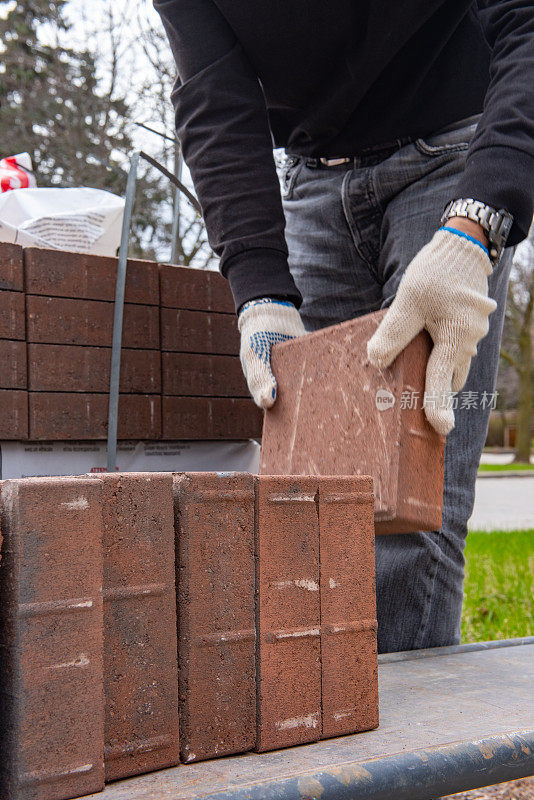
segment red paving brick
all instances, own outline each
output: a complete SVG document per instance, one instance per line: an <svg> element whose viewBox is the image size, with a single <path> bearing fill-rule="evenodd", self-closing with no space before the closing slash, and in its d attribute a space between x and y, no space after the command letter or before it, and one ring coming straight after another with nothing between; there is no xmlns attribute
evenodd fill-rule
<svg viewBox="0 0 534 800"><path fill-rule="evenodd" d="M29 247L24 249L24 263L26 283L26 290L28 294L110 301L114 301L118 258ZM125 296L126 302L153 305L159 305L158 266L155 262L129 259L127 265Z"/></svg>
<svg viewBox="0 0 534 800"><path fill-rule="evenodd" d="M0 390L0 407L3 411L0 415L0 440L24 440L28 438L28 393L23 390L16 390L8 389L6 390Z"/></svg>
<svg viewBox="0 0 534 800"><path fill-rule="evenodd" d="M235 315L198 311L180 310L168 308L161 308L161 349L165 351L201 353L232 355L239 355L240 339Z"/></svg>
<svg viewBox="0 0 534 800"><path fill-rule="evenodd" d="M316 741L321 738L321 674L319 529L317 507L318 479L306 477L260 476L256 482L256 592L258 724L256 748L259 752L282 747Z"/></svg>
<svg viewBox="0 0 534 800"><path fill-rule="evenodd" d="M161 306L163 307L233 313L235 309L232 294L227 281L217 272L163 264L159 266L160 274Z"/></svg>
<svg viewBox="0 0 534 800"><path fill-rule="evenodd" d="M104 568L103 577L104 617L105 753L106 781L176 765L179 761L176 614L174 540L173 479L170 473L131 473L115 475L103 475Z"/></svg>
<svg viewBox="0 0 534 800"><path fill-rule="evenodd" d="M4 340L0 340L0 389L25 389L27 385L26 343L22 341Z"/></svg>
<svg viewBox="0 0 534 800"><path fill-rule="evenodd" d="M44 392L29 392L29 436L21 437L33 440L92 440L105 439L107 435L108 411L109 399L107 394ZM118 439L161 439L161 400L160 395L121 394L119 400Z"/></svg>
<svg viewBox="0 0 534 800"><path fill-rule="evenodd" d="M2 693L0 699L4 733L2 746L3 782L1 796L7 800L62 800L102 790L104 783L103 756L104 711L103 707L102 576L102 549L101 482L90 479L72 478L43 478L1 482L1 525L4 538L0 585Z"/></svg>
<svg viewBox="0 0 534 800"><path fill-rule="evenodd" d="M322 737L326 738L370 729L378 726L378 690L374 553L374 532L372 479L365 477L331 478L320 478L319 489L321 639L322 689Z"/></svg>
<svg viewBox="0 0 534 800"><path fill-rule="evenodd" d="M341 475L366 474L373 476L375 488L375 521L377 534L437 529L441 526L444 438L437 434L426 421L422 404L426 363L430 349L429 336L420 333L387 370L377 370L367 362L366 344L386 312L382 311L324 329L273 348L272 363L278 383L278 397L275 406L265 414L260 473ZM396 402L385 410L377 411L376 398L378 389L391 394ZM401 408L403 392L419 392L418 409Z"/></svg>
<svg viewBox="0 0 534 800"><path fill-rule="evenodd" d="M190 396L250 397L244 376L239 358L235 356L164 352L162 356L163 393L167 395Z"/></svg>
<svg viewBox="0 0 534 800"><path fill-rule="evenodd" d="M23 249L18 245L2 242L0 245L0 289L22 292L24 288L23 273Z"/></svg>
<svg viewBox="0 0 534 800"><path fill-rule="evenodd" d="M24 293L5 290L0 289L0 339L25 340L25 297Z"/></svg>
<svg viewBox="0 0 534 800"><path fill-rule="evenodd" d="M262 412L251 399L195 397L176 397L162 396L162 438L170 440L204 439L211 440L236 440L261 437Z"/></svg>
<svg viewBox="0 0 534 800"><path fill-rule="evenodd" d="M111 348L29 343L28 348L28 367L29 387L32 391L88 392L108 392L111 357ZM147 394L161 392L161 377L160 352L156 350L144 350L123 348L121 353L120 392Z"/></svg>
<svg viewBox="0 0 534 800"><path fill-rule="evenodd" d="M29 342L99 346L110 347L112 342L114 304L90 300L74 299L27 295L26 302L27 326L27 338ZM130 304L126 303L124 307L123 335L122 343L124 347L147 349L159 349L159 310L156 306Z"/></svg>
<svg viewBox="0 0 534 800"><path fill-rule="evenodd" d="M244 474L187 473L175 476L175 504L178 559L178 601L180 700L180 733L182 758L185 762L246 751L253 747L255 736L254 553L253 536L254 496L252 475Z"/></svg>

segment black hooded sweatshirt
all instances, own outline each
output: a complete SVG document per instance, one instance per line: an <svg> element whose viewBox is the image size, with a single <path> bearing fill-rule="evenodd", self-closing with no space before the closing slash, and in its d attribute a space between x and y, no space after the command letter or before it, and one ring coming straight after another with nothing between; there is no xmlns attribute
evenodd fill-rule
<svg viewBox="0 0 534 800"><path fill-rule="evenodd" d="M468 152L466 167L451 198L472 197L513 214L514 223L508 243L514 245L526 237L534 208L534 0L263 0L153 0L162 18L176 62L178 76L171 95L176 117L176 130L202 207L211 246L221 258L221 272L229 279L237 308L248 299L269 295L289 298L299 305L300 297L288 269L282 205L273 156L273 145L295 155L334 157L356 155L366 148L401 139L421 137L466 117L483 112Z"/></svg>

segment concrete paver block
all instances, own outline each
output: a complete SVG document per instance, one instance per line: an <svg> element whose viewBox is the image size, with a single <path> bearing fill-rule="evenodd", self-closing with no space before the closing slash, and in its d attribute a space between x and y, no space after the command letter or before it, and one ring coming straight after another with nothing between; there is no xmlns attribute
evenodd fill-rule
<svg viewBox="0 0 534 800"><path fill-rule="evenodd" d="M218 272L207 270L201 270L173 265L159 264L160 276L161 306L165 307L194 310L234 313L234 304L232 294L227 281Z"/></svg>
<svg viewBox="0 0 534 800"><path fill-rule="evenodd" d="M0 407L3 411L0 415L0 440L24 440L28 439L29 422L28 415L28 392L24 390L6 389L0 391Z"/></svg>
<svg viewBox="0 0 534 800"><path fill-rule="evenodd" d="M106 301L114 301L118 258L40 248L28 247L24 249L24 264L26 283L26 290L28 294L70 298L79 298ZM127 265L125 292L125 302L153 305L159 305L158 266L155 262L129 259Z"/></svg>
<svg viewBox="0 0 534 800"><path fill-rule="evenodd" d="M173 396L182 396L249 397L249 391L244 377L239 358L235 356L166 352L162 352L163 394Z"/></svg>
<svg viewBox="0 0 534 800"><path fill-rule="evenodd" d="M111 347L113 325L114 303L80 299L69 299L45 296L26 295L27 337L28 342ZM159 350L159 307L125 303L124 313L122 345L126 347Z"/></svg>
<svg viewBox="0 0 534 800"><path fill-rule="evenodd" d="M202 311L179 310L170 308L161 308L161 350L166 351L235 355L239 355L240 338L235 315Z"/></svg>
<svg viewBox="0 0 534 800"><path fill-rule="evenodd" d="M103 592L104 604L105 776L107 781L175 765L179 763L177 649L174 539L173 480L171 473L130 473L103 476Z"/></svg>
<svg viewBox="0 0 534 800"><path fill-rule="evenodd" d="M35 478L3 481L0 488L1 524L4 539L0 586L0 695L2 726L0 763L2 800L62 800L102 790L104 783L103 746L104 720L103 673L102 549L102 482L92 479L70 478Z"/></svg>
<svg viewBox="0 0 534 800"><path fill-rule="evenodd" d="M256 709L255 701L254 558L253 526L254 508L253 477L245 473L186 473L175 475L175 513L178 557L177 563L179 647L180 731L182 761L187 762L250 750L254 746Z"/></svg>
<svg viewBox="0 0 534 800"><path fill-rule="evenodd" d="M25 340L25 296L23 292L4 290L0 288L0 339Z"/></svg>
<svg viewBox="0 0 534 800"><path fill-rule="evenodd" d="M319 479L313 477L259 476L256 481L256 552L257 676L258 710L256 750L261 751L320 740L322 731L321 682L320 544L317 508Z"/></svg>
<svg viewBox="0 0 534 800"><path fill-rule="evenodd" d="M0 289L21 292L24 290L23 266L23 247L12 243L1 242L0 245Z"/></svg>
<svg viewBox="0 0 534 800"><path fill-rule="evenodd" d="M22 341L6 340L0 339L0 388L5 389L25 389L27 386L27 373L26 344Z"/></svg>
<svg viewBox="0 0 534 800"><path fill-rule="evenodd" d="M304 474L343 475L366 474L374 477L376 533L395 533L440 529L443 491L444 436L439 436L427 422L422 405L426 364L430 350L430 338L424 333L415 338L388 369L377 370L367 362L366 344L386 312L380 311L324 329L274 347L272 357L273 369L278 381L277 403L265 413L260 471L264 474ZM418 393L417 407L409 408L409 398Z"/></svg>
<svg viewBox="0 0 534 800"><path fill-rule="evenodd" d="M237 440L260 437L262 428L262 412L251 399L239 398L185 397L164 396L162 400L162 438L171 440L204 439Z"/></svg>

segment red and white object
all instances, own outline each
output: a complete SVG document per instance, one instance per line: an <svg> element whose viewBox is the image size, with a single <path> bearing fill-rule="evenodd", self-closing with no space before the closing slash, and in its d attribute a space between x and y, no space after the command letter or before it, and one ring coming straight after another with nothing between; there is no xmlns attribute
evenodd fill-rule
<svg viewBox="0 0 534 800"><path fill-rule="evenodd" d="M31 157L28 153L24 152L0 160L0 192L5 192L16 189L23 188L32 188L36 186L36 182L33 173Z"/></svg>

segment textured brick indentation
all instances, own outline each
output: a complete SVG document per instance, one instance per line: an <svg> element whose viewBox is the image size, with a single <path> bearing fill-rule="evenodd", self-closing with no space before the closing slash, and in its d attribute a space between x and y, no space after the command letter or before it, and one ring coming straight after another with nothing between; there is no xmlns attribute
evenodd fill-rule
<svg viewBox="0 0 534 800"><path fill-rule="evenodd" d="M29 438L38 440L101 439L106 438L107 430L109 398L107 394L67 393L54 392L50 393L32 392L29 395ZM121 394L119 400L118 437L122 439L161 439L161 401L158 395Z"/></svg>
<svg viewBox="0 0 534 800"><path fill-rule="evenodd" d="M273 347L272 364L278 383L278 397L274 407L265 413L260 473L343 475L365 474L374 477L376 533L390 533L440 529L442 508L444 439L433 430L426 420L422 403L426 365L430 349L430 338L424 333L415 338L388 369L377 370L368 363L366 351L367 342L386 312L381 311L312 333ZM395 401L381 410L377 409L377 393L380 389ZM403 392L410 396L412 392L420 393L416 408L403 407Z"/></svg>
<svg viewBox="0 0 534 800"><path fill-rule="evenodd" d="M256 481L256 581L258 714L256 750L263 751L315 741L321 738L321 681L319 528L317 507L319 482L317 478L291 476L287 477L259 476Z"/></svg>
<svg viewBox="0 0 534 800"><path fill-rule="evenodd" d="M162 409L162 438L167 439L220 439L225 440L256 438L261 435L263 414L251 399L196 397L172 397L164 395Z"/></svg>
<svg viewBox="0 0 534 800"><path fill-rule="evenodd" d="M242 752L253 748L255 736L254 575L253 532L254 497L252 476L244 474L187 473L175 476L175 510L178 559L179 673L180 701L180 738L182 759L186 762L215 756Z"/></svg>
<svg viewBox="0 0 534 800"><path fill-rule="evenodd" d="M323 739L378 727L378 693L374 553L373 494L371 477L322 477L319 484L320 573Z"/></svg>
<svg viewBox="0 0 534 800"><path fill-rule="evenodd" d="M171 473L132 473L103 476L104 567L103 574L104 618L105 754L106 781L176 765L179 761L176 614L173 501L173 482Z"/></svg>
<svg viewBox="0 0 534 800"><path fill-rule="evenodd" d="M234 304L231 291L227 281L216 271L206 271L172 265L160 265L160 280L161 302L162 307L220 312L234 313Z"/></svg>
<svg viewBox="0 0 534 800"><path fill-rule="evenodd" d="M100 791L104 784L103 757L103 732L104 722L102 649L102 549L101 482L93 479L70 478L34 479L4 481L1 485L1 525L4 538L0 576L0 666L2 677L0 688L0 715L2 720L0 764L2 785L0 795L7 800L60 800Z"/></svg>
<svg viewBox="0 0 534 800"><path fill-rule="evenodd" d="M24 249L24 261L27 293L46 296L80 298L107 301L114 301L118 258L29 247ZM158 268L155 262L128 259L126 276L125 295L126 302L153 305L159 305Z"/></svg>

